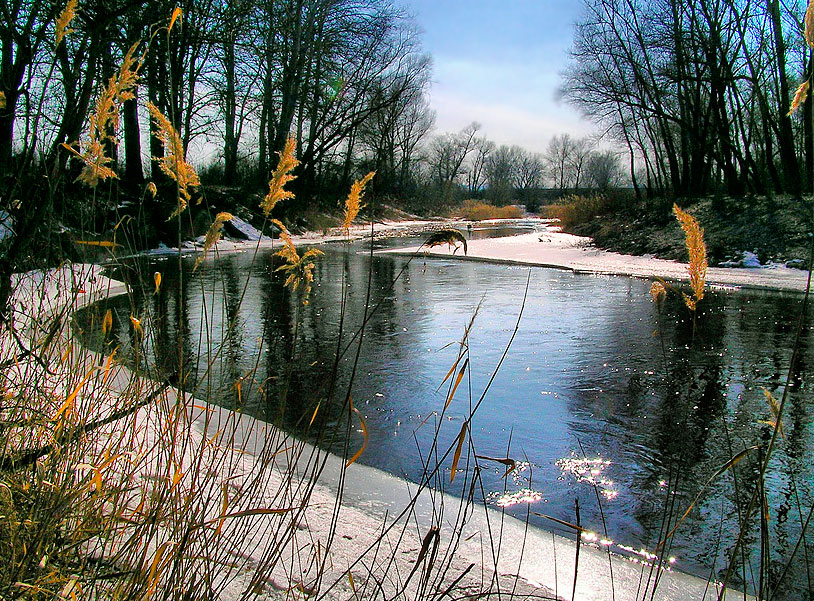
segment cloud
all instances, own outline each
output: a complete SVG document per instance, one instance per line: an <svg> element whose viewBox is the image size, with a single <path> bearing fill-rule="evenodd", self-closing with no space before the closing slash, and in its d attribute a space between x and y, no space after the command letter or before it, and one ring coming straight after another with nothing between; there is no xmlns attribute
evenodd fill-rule
<svg viewBox="0 0 814 601"><path fill-rule="evenodd" d="M437 114L438 131L457 131L473 121L483 124L482 134L500 144L517 144L535 152L543 151L552 136L567 132L574 136L592 135L597 128L582 118L575 109L556 100L554 96L559 83L559 76L550 70L540 71L530 63L522 64L504 61L476 61L436 57L435 74L431 95L431 103Z"/></svg>

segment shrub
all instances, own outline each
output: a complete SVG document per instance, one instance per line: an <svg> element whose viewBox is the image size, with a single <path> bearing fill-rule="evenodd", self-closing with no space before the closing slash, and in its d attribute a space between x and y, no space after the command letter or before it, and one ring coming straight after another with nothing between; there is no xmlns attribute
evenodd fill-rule
<svg viewBox="0 0 814 601"><path fill-rule="evenodd" d="M564 231L591 220L596 216L608 213L612 209L612 204L605 195L595 194L587 196L572 194L565 197L562 204L550 205L543 208L543 217L559 219Z"/></svg>
<svg viewBox="0 0 814 601"><path fill-rule="evenodd" d="M499 207L470 199L465 201L463 205L458 212L459 216L469 220L476 221L491 219L517 219L522 217L523 213L519 207L512 205Z"/></svg>

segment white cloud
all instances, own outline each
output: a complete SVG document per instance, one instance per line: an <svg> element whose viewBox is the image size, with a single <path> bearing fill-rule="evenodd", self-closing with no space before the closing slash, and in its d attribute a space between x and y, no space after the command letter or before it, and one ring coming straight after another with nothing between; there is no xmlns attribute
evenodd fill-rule
<svg viewBox="0 0 814 601"><path fill-rule="evenodd" d="M437 126L439 131L457 131L473 121L483 124L482 134L500 144L517 144L535 152L543 151L552 136L567 132L576 137L594 134L597 128L579 115L577 111L568 105L555 100L554 96L559 83L559 75L550 69L539 70L536 61L524 64L506 62L474 61L436 57L434 82L431 93L431 104L437 112Z"/></svg>

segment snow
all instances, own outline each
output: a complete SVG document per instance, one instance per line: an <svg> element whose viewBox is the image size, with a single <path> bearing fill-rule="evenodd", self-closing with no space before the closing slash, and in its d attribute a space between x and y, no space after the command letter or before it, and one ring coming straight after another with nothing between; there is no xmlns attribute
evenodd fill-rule
<svg viewBox="0 0 814 601"><path fill-rule="evenodd" d="M742 251L740 259L727 261L719 263L718 267L727 267L731 268L736 267L751 268L755 269L764 267L764 265L761 264L756 253L747 251ZM774 263L770 263L765 266L766 267L775 268L779 266L779 264Z"/></svg>
<svg viewBox="0 0 814 601"><path fill-rule="evenodd" d="M427 251L427 255L464 260L475 260L565 269L580 273L628 276L647 279L660 278L672 281L687 281L689 277L686 264L647 256L625 255L596 248L590 238L564 233L558 226L551 224L541 224L541 231L509 237L469 240L467 256L458 253L454 255L445 247L435 247ZM709 267L707 273L707 283L711 285L804 292L807 285L807 272L774 263L771 268L737 267ZM385 250L379 252L408 255L428 249L416 247ZM754 266L754 260L749 256L747 263Z"/></svg>
<svg viewBox="0 0 814 601"><path fill-rule="evenodd" d="M11 215L6 211L0 210L0 241L1 241L14 235L13 225L14 225L13 219Z"/></svg>

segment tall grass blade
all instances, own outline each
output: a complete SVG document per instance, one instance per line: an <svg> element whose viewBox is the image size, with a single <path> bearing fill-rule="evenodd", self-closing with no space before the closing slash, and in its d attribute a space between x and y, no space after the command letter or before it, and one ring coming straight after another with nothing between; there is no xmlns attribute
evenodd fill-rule
<svg viewBox="0 0 814 601"><path fill-rule="evenodd" d="M446 400L444 408L446 410L449 406L454 396L456 391L462 380L466 369L468 365L469 359L467 358L464 363L460 369L453 386Z"/></svg>
<svg viewBox="0 0 814 601"><path fill-rule="evenodd" d="M451 484L454 481L464 442L465 442L467 433L468 421L464 421L457 439L457 445L453 457L450 480Z"/></svg>
<svg viewBox="0 0 814 601"><path fill-rule="evenodd" d="M695 498L688 507L684 513L674 526L663 539L656 546L656 550L661 549L672 536L687 517L698 502L706 490L714 480L736 465L752 451L759 450L759 446L751 446L744 449L731 458L712 475L701 488Z"/></svg>
<svg viewBox="0 0 814 601"><path fill-rule="evenodd" d="M362 415L357 408L353 406L353 402L350 398L350 409L358 416L363 433L364 440L362 446L347 462L345 466L346 468L348 467L359 459L367 447L369 440L369 435L367 427Z"/></svg>

